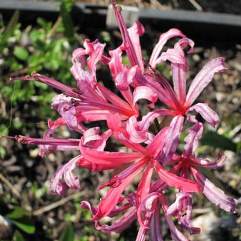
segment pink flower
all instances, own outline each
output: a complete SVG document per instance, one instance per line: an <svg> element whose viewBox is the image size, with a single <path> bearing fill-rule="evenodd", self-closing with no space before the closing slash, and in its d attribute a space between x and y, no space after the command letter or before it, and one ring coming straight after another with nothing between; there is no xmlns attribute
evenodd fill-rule
<svg viewBox="0 0 241 241"><path fill-rule="evenodd" d="M188 65L184 50L187 46L193 49L194 43L177 29L172 29L161 35L158 42L154 48L149 61L149 65L146 69L142 56L139 37L144 33L144 27L138 22L128 29L125 24L120 9L113 0L112 3L123 40L122 45L113 50L109 51L109 55L104 54L105 45L95 41L86 40L83 48L76 49L73 53L71 71L76 81L76 87L70 87L51 78L35 73L30 76L21 77L22 80L36 80L44 83L62 92L52 99L52 108L58 112L60 116L57 120L49 121L48 129L42 138L35 138L20 136L15 137L21 143L39 145L41 156L45 155L49 152L75 150L79 151L78 155L59 168L51 181L50 187L53 192L62 195L69 189L80 190L80 181L74 169L85 168L93 172L115 170L115 175L107 182L100 185L99 189L107 189L106 193L95 208L87 201L82 202L82 207L91 210L96 229L106 232L120 232L129 226L136 219L140 226L136 241L144 241L148 231L152 240L158 241L162 240L160 225L160 211L170 230L172 239L178 241L188 240L175 225L172 218L175 218L180 226L191 234L200 232L199 228L193 227L191 223L192 211L192 196L197 192L202 193L212 202L226 211L235 212L236 200L226 195L201 173L200 167L211 169L216 168L222 165L223 159L212 162L198 158L195 154L196 149L203 132L203 124L193 113L200 114L202 118L215 127L219 120L217 114L204 103L194 103L202 91L211 81L214 74L225 69L222 57L209 61L196 76L186 92L186 77L188 69ZM96 74L99 64L107 65L116 87L116 92L109 89L99 82ZM173 75L173 86L156 70L156 66L165 61L170 62ZM81 135L76 139L56 137L56 129L63 126ZM180 136L184 129L187 121L192 124L185 139L185 145L182 154L177 154L177 149L180 144ZM127 151L106 151L107 141L113 140L121 144ZM167 41L175 36L180 38L176 44L165 52L160 53ZM155 119L166 116L171 117L171 121L161 128ZM89 122L98 123L95 121L105 121L105 132L98 127L88 128ZM176 200L171 204L167 192L171 188L176 191ZM142 98L148 102L145 115L139 103ZM107 216L115 220L111 225L104 224L102 219ZM130 64L127 66L123 64L122 57L123 53L127 54ZM155 108L157 101L165 104L167 108ZM137 187L134 191L129 188L133 182L137 183ZM153 131L154 126L157 130Z"/></svg>

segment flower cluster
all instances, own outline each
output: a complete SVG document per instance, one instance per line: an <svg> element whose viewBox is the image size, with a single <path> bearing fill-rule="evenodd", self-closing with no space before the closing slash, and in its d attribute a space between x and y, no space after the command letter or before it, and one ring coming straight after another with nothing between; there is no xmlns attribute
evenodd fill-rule
<svg viewBox="0 0 241 241"><path fill-rule="evenodd" d="M203 132L204 121L215 128L219 121L218 115L205 103L195 103L196 99L213 78L214 74L225 69L223 58L217 58L210 61L205 65L192 81L188 89L186 87L186 78L188 70L188 65L186 54L193 50L194 43L177 29L171 29L165 33L161 34L158 42L154 48L148 63L143 61L139 37L144 33L144 27L137 21L132 27L127 28L122 17L120 7L112 0L113 7L123 40L121 45L107 54L103 53L105 45L97 40L93 42L85 39L84 48L77 48L73 53L71 71L77 83L76 89L51 78L35 73L30 76L23 76L22 80L36 80L44 83L62 92L53 98L52 106L60 115L59 119L49 121L47 130L43 138L34 138L23 136L16 137L18 141L22 143L39 145L41 155L58 150L77 150L81 153L58 169L51 181L51 190L55 193L62 195L69 189L78 190L80 186L79 179L73 171L79 168L86 168L94 172L106 170L114 170L114 175L108 182L101 185L99 189L107 188L107 192L96 208L86 201L82 202L81 206L90 210L97 229L106 232L120 232L129 226L136 218L140 226L136 240L141 241L145 240L145 236L149 233L152 241L163 241L160 226L161 220L165 220L169 228L172 240L183 241L187 239L180 230L186 231L192 234L199 233L201 229L192 226L191 220L192 212L192 199L194 193L202 193L212 202L227 212L235 212L236 200L226 195L207 178L202 172L203 168L212 169L222 166L223 156L214 161L199 158L196 153L197 146ZM96 69L99 64L106 65L109 69L116 88L114 91L105 87L103 83L97 80ZM70 130L80 134L80 139L66 139L56 137L56 130L61 126L65 126ZM157 66L164 62L170 64L172 72L172 84L157 70ZM111 140L117 142L123 146L122 151L105 151L106 143ZM178 39L173 47L163 52L163 48L167 41L174 38ZM92 126L99 121L105 122L105 131L97 127L88 128L88 123L93 122ZM112 217L113 223L109 225L103 223L103 217ZM176 197L174 202L168 195L168 189L174 190ZM183 148L180 147L180 137L181 133L186 133ZM123 54L127 54L129 65L124 65L122 60ZM128 188L133 182L138 184L136 190L132 191ZM165 118L166 122L160 122Z"/></svg>

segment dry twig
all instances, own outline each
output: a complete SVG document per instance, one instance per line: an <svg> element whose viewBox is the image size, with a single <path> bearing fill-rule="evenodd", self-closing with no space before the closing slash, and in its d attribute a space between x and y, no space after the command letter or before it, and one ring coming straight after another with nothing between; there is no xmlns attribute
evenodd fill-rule
<svg viewBox="0 0 241 241"><path fill-rule="evenodd" d="M40 208L32 212L34 213L31 213L35 216L37 216L41 215L46 212L48 212L58 207L63 205L67 202L76 198L80 197L82 194L82 192L78 192L80 193L75 193L68 196L57 201L46 206Z"/></svg>

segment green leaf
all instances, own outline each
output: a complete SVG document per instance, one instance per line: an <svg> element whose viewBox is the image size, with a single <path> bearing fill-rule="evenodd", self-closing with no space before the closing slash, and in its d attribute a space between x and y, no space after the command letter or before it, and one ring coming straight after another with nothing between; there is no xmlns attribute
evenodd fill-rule
<svg viewBox="0 0 241 241"><path fill-rule="evenodd" d="M75 236L74 234L74 230L72 224L69 223L65 228L62 234L61 235L60 240L58 241L74 241Z"/></svg>
<svg viewBox="0 0 241 241"><path fill-rule="evenodd" d="M35 233L35 226L27 219L19 221L13 220L12 221L18 228L26 233L31 234Z"/></svg>
<svg viewBox="0 0 241 241"><path fill-rule="evenodd" d="M23 60L23 61L27 59L29 55L28 51L24 48L22 47L15 47L14 50L14 54L18 59Z"/></svg>
<svg viewBox="0 0 241 241"><path fill-rule="evenodd" d="M13 241L25 241L24 237L22 235L19 231L16 230L13 237Z"/></svg>
<svg viewBox="0 0 241 241"><path fill-rule="evenodd" d="M8 218L12 219L16 220L14 219L19 219L23 217L28 215L28 212L24 209L20 207L15 207L15 208L12 212L7 215Z"/></svg>
<svg viewBox="0 0 241 241"><path fill-rule="evenodd" d="M19 11L15 11L8 24L5 30L1 35L0 33L0 49L2 52L2 50L5 46L6 48L5 43L14 32L14 31L16 28L18 23L19 17Z"/></svg>
<svg viewBox="0 0 241 241"><path fill-rule="evenodd" d="M237 144L235 143L230 139L213 131L207 131L204 135L202 139L201 140L201 144L203 145L207 145L215 148L219 148L223 150L229 150L235 152L237 151Z"/></svg>

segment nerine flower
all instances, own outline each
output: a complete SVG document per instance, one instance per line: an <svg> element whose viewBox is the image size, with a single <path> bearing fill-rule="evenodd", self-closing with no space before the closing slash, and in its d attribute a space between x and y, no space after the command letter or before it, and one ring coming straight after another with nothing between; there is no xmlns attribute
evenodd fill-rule
<svg viewBox="0 0 241 241"><path fill-rule="evenodd" d="M219 120L218 115L204 103L193 104L202 91L210 82L214 74L225 69L223 57L209 61L196 76L186 92L186 77L188 69L188 65L184 50L189 46L191 52L195 44L180 31L176 29L172 29L161 35L158 42L154 48L149 61L145 64L142 55L139 37L144 33L144 27L138 22L128 29L125 24L119 6L112 0L113 7L123 40L121 45L107 54L103 53L105 45L96 40L92 42L87 39L84 43L84 48L78 48L73 53L71 71L76 81L76 87L70 87L56 80L40 74L35 73L30 76L21 77L22 80L36 80L44 83L62 92L52 99L52 106L60 115L59 119L48 122L48 129L42 138L34 138L22 136L15 137L20 143L40 145L40 156L55 151L78 150L79 154L58 169L51 181L50 187L53 192L62 195L69 189L78 190L80 187L79 178L74 171L79 168L85 168L94 172L109 170L115 170L115 175L107 182L102 184L99 189L108 189L97 207L93 207L89 202L85 201L80 204L91 211L96 228L104 232L120 232L129 226L136 219L140 226L136 240L143 241L148 232L153 241L163 240L160 225L161 219L165 220L168 225L173 240L188 240L175 225L173 219L177 219L181 229L186 229L191 235L200 232L199 227L193 227L191 223L192 213L192 195L197 192L202 193L212 202L228 212L235 212L236 200L228 196L203 175L200 167L212 169L221 166L223 159L213 162L199 158L194 154L203 131L203 124L192 112L200 114L208 123L215 127ZM107 65L116 87L115 91L109 89L102 83L98 81L96 70L100 64ZM72 139L56 137L56 129L63 125L80 134L80 138ZM171 64L173 79L173 86L155 67L165 61ZM187 122L191 123L192 127L188 129L184 149L181 154L176 152L180 142L179 138ZM106 151L107 141L114 140L121 144L127 151ZM166 52L161 52L168 39L179 37L173 48L169 48ZM88 122L104 121L106 125L105 131L101 130L99 126L88 128ZM149 112L144 116L138 101L144 98L149 103L146 108ZM155 122L156 118L169 116L171 120L163 126ZM172 202L166 192L171 188L176 191L176 200ZM104 224L102 219L108 216L114 220L111 225ZM124 65L122 59L123 52L127 54L129 61L129 65ZM137 183L136 191L130 191L129 186L133 183ZM156 108L161 102L166 108Z"/></svg>

